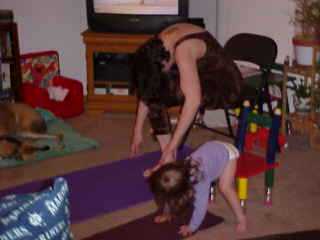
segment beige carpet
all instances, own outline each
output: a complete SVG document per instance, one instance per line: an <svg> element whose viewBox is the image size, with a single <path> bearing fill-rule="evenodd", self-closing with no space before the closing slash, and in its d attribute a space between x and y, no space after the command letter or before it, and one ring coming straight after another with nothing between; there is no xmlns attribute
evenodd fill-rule
<svg viewBox="0 0 320 240"><path fill-rule="evenodd" d="M225 223L197 234L189 239L207 239L230 240L271 234L313 229L320 229L320 161L319 152L311 150L303 151L289 148L279 156L280 162L280 167L276 172L276 181L273 198L273 206L269 208L263 205L264 190L264 179L263 175L254 178L249 181L249 199L247 205L247 213L249 224L248 232L242 235L237 235L234 230L234 218L230 210L219 194L216 203L210 206L210 211L225 218ZM98 140L103 145L100 149L87 151L64 157L50 159L34 164L12 169L0 169L0 189L9 187L39 179L45 178L114 161L128 157L133 115L127 114L106 114L94 117L85 114L77 118L70 120L70 124L84 135ZM133 207L94 219L72 226L76 239L80 239L140 217L146 215L156 208L151 200ZM222 139L222 137L201 129L194 128L188 140L188 144L194 147L208 140L215 139ZM146 127L145 136L145 142L143 151L152 151L158 149L157 143L153 141ZM138 239L138 236L133 236L133 239Z"/></svg>

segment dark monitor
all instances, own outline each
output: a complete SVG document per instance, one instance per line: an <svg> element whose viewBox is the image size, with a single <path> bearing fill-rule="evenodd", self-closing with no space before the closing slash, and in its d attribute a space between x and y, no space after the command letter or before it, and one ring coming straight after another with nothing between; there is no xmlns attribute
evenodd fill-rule
<svg viewBox="0 0 320 240"><path fill-rule="evenodd" d="M88 25L91 30L98 32L127 33L144 33L149 34L158 32L169 25L179 22L183 22L188 21L189 0L86 0L87 14Z"/></svg>

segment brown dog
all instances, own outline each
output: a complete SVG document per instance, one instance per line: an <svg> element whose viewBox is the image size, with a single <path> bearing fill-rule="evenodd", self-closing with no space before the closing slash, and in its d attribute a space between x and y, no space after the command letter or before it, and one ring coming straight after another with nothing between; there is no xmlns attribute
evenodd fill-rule
<svg viewBox="0 0 320 240"><path fill-rule="evenodd" d="M34 142L35 140L44 139L56 139L60 144L64 136L60 135L51 135L47 134L47 127L45 122L41 115L31 107L25 104L21 103L0 103L0 158L14 157L22 160L26 160L33 159L35 151L44 151L49 149L49 146L44 146L40 147L35 145Z"/></svg>

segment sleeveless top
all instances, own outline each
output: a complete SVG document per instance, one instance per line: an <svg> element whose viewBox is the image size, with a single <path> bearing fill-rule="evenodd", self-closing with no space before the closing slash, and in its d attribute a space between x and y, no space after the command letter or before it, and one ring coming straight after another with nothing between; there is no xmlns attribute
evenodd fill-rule
<svg viewBox="0 0 320 240"><path fill-rule="evenodd" d="M201 224L204 218L207 211L207 206L211 183L217 179L222 175L225 168L229 162L236 160L239 154L238 150L231 144L226 142L217 141L213 140L205 143L195 150L190 156L191 159L199 163L200 179L194 186L195 194L194 198L195 200L193 205L194 209L192 216L189 223L189 227L195 232Z"/></svg>
<svg viewBox="0 0 320 240"><path fill-rule="evenodd" d="M197 65L202 93L202 105L211 109L222 108L226 106L231 106L239 102L240 94L243 83L243 79L238 68L231 58L226 55L223 48L209 32L205 31L204 32L194 33L185 36L175 43L175 50L183 41L191 39L199 39L204 41L206 45L206 52L204 56L197 60ZM171 96L176 95L176 102L183 103L184 98L181 92L179 77L176 77L171 84L170 91L172 91ZM171 100L171 104L166 102L166 105L173 105Z"/></svg>

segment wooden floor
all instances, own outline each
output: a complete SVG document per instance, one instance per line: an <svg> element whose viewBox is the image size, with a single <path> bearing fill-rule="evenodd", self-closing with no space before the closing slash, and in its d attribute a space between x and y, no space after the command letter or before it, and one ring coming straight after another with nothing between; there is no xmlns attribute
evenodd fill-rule
<svg viewBox="0 0 320 240"><path fill-rule="evenodd" d="M234 230L235 222L234 217L222 197L218 195L217 202L209 207L212 212L225 218L225 223L198 233L190 239L216 239L223 240L238 239L268 234L320 228L320 207L318 207L320 200L320 161L319 152L311 151L298 151L290 148L279 156L280 166L276 173L276 181L273 198L273 206L269 208L263 205L264 191L263 175L249 180L249 197L247 209L249 224L249 229L247 233L240 236L236 234ZM129 114L106 114L94 117L85 114L77 118L68 121L72 126L85 136L96 139L101 145L99 149L82 152L63 157L55 158L17 168L5 169L0 169L0 189L15 186L23 183L71 172L77 170L123 159L128 157L131 132L134 117ZM77 240L93 234L114 227L146 215L155 210L154 202L150 201L129 208L72 225L72 229ZM188 140L188 144L194 147L208 140L223 138L207 131L194 128ZM151 151L158 150L158 145L153 140L146 127L145 136L145 143L142 151Z"/></svg>

